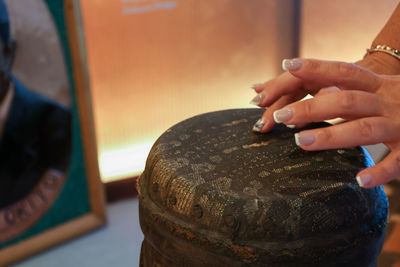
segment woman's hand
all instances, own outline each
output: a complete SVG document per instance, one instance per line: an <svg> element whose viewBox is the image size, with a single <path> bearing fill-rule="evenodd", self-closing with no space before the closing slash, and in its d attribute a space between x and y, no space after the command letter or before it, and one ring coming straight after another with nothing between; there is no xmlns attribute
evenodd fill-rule
<svg viewBox="0 0 400 267"><path fill-rule="evenodd" d="M268 107L262 117L256 124L254 130L263 132L267 132L277 123L283 123L291 127L300 127L308 123L326 120L340 117L346 119L345 123L325 128L302 131L295 135L296 143L305 150L314 150L329 149L383 143L391 150L390 154L381 162L374 166L360 172L357 176L359 185L368 188L382 184L400 176L400 76L379 75L369 70L352 63L325 61L310 59L284 60L283 67L288 71L277 78L255 86L258 96L254 99L260 107ZM308 94L316 95L314 98L296 102Z"/></svg>

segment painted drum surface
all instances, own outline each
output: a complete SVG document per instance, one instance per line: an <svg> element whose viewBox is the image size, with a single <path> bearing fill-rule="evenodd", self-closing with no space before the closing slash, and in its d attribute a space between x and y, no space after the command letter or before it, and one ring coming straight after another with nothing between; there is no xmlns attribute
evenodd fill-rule
<svg viewBox="0 0 400 267"><path fill-rule="evenodd" d="M388 212L388 202L382 187L367 189L360 188L354 179L357 172L373 163L367 152L360 147L309 152L303 150L296 146L293 135L299 129L291 129L279 124L269 133L260 134L252 132L252 126L263 113L262 109L234 109L203 114L184 121L167 130L155 143L148 157L145 170L138 181L140 222L145 238L142 244L140 266L351 266L374 266L383 243ZM311 128L329 126L323 122L307 126Z"/></svg>

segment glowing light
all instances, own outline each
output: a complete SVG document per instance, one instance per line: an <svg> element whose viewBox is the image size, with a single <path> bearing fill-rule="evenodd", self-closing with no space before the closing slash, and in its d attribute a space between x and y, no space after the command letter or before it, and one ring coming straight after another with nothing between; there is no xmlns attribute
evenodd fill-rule
<svg viewBox="0 0 400 267"><path fill-rule="evenodd" d="M103 182L108 182L119 179L129 177L138 176L144 169L146 160L151 148L154 141L149 141L139 144L129 145L125 147L120 149L116 149L108 150L101 152L100 157L100 170Z"/></svg>
<svg viewBox="0 0 400 267"><path fill-rule="evenodd" d="M147 142L151 137L159 136L168 128L183 120L202 113L232 108L251 107L248 103L255 95L254 90L250 90L250 85L275 76L280 72L280 60L291 45L290 40L283 45L274 37L292 24L284 22L281 26L278 14L282 8L273 1L254 0L255 3L250 5L240 0L224 1L170 0L124 0L120 1L80 1L82 14L94 116L98 141L100 171L104 182L139 175L143 170L148 153L153 142ZM238 15L239 9L244 11Z"/></svg>

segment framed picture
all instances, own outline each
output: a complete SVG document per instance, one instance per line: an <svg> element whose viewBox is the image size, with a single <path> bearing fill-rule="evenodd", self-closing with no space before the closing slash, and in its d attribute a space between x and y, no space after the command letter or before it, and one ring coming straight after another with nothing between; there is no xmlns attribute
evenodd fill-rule
<svg viewBox="0 0 400 267"><path fill-rule="evenodd" d="M72 0L0 0L0 266L7 265L20 260L89 231L104 224L105 218L103 186L100 179L90 93L82 35L79 30L80 19Z"/></svg>

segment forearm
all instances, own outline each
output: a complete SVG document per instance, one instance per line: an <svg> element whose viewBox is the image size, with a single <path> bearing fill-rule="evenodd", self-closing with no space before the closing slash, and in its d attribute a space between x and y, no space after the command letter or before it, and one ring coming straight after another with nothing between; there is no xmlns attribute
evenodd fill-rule
<svg viewBox="0 0 400 267"><path fill-rule="evenodd" d="M368 55L363 59L357 62L358 65L368 68L375 72L382 74L400 74L400 60L389 54L382 52L373 52ZM371 47L374 47L378 45L386 45L393 48L400 50L400 4L399 4L383 28L379 33L372 43Z"/></svg>

